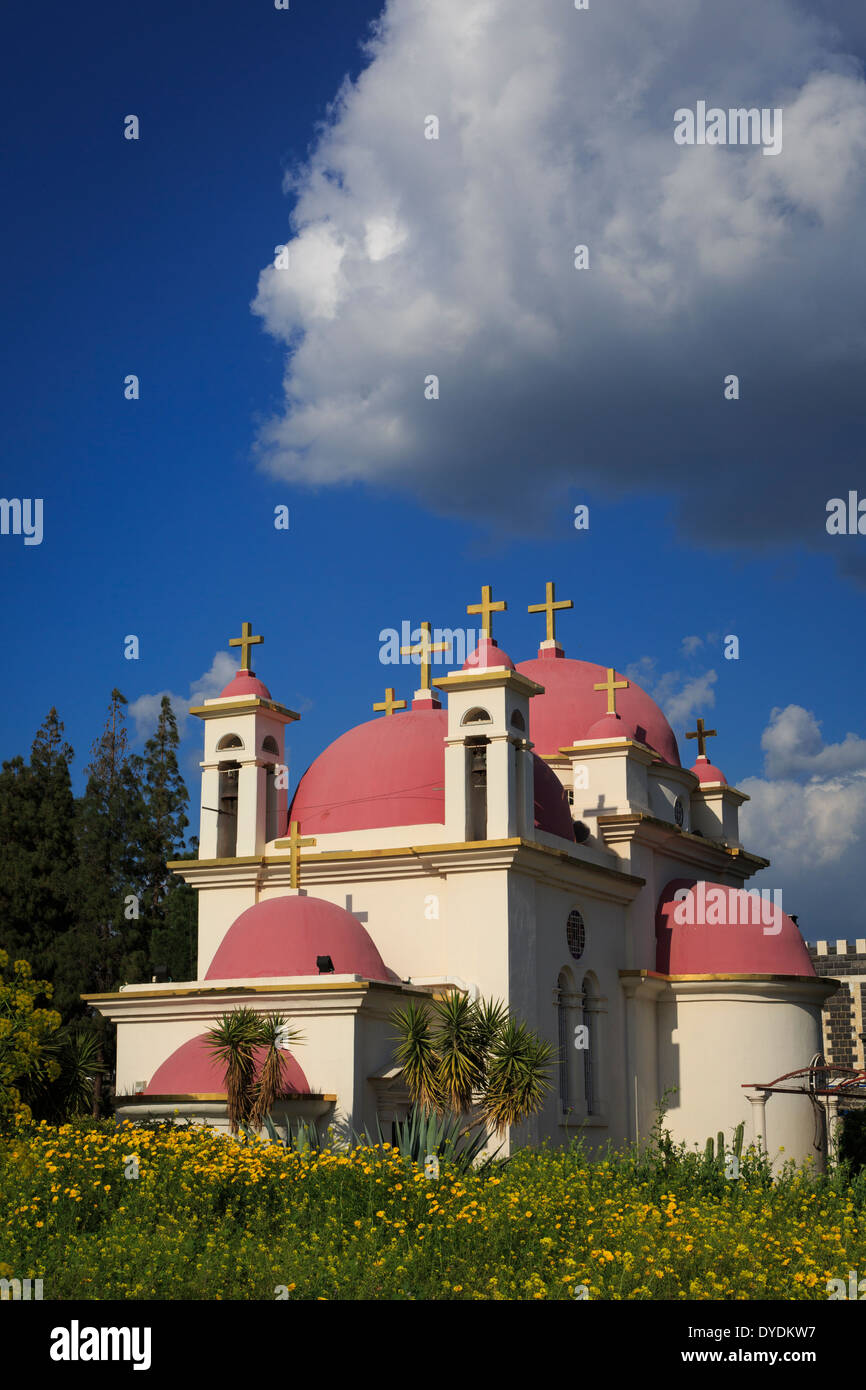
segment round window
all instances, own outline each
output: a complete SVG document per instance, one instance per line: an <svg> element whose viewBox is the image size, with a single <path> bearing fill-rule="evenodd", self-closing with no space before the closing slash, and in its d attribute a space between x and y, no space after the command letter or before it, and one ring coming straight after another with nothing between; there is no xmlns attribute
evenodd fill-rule
<svg viewBox="0 0 866 1390"><path fill-rule="evenodd" d="M573 909L568 916L567 925L567 940L570 953L574 959L578 959L582 956L585 946L585 928L584 921L580 912Z"/></svg>
<svg viewBox="0 0 866 1390"><path fill-rule="evenodd" d="M674 805L674 811L675 821L678 826L682 827L684 820L684 809L681 799L677 798Z"/></svg>

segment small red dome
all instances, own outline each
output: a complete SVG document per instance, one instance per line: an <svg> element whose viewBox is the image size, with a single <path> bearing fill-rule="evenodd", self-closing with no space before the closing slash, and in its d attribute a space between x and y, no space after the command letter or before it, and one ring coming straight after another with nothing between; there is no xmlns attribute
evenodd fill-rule
<svg viewBox="0 0 866 1390"><path fill-rule="evenodd" d="M486 637L481 637L477 647L467 658L462 669L466 671L478 669L487 669L504 667L513 671L515 665L508 654L498 647L495 641Z"/></svg>
<svg viewBox="0 0 866 1390"><path fill-rule="evenodd" d="M221 692L220 698L244 695L257 696L261 698L270 700L272 698L268 689L252 672L240 670Z"/></svg>
<svg viewBox="0 0 866 1390"><path fill-rule="evenodd" d="M674 879L665 888L660 898L656 918L657 957L656 968L660 973L677 975L730 974L776 974L814 977L815 973L809 952L796 924L770 898L762 900L756 888L751 895L745 890L693 879Z"/></svg>
<svg viewBox="0 0 866 1390"><path fill-rule="evenodd" d="M301 778L288 817L299 822L302 836L422 824L444 825L445 741L449 718L444 710L410 710L395 716L372 720L347 731L321 753ZM573 839L570 813L567 828L550 776L561 793L559 781L542 760L533 754L535 777L535 815L537 827Z"/></svg>
<svg viewBox="0 0 866 1390"><path fill-rule="evenodd" d="M205 979L228 980L271 977L318 976L317 956L330 955L336 974L361 976L366 979L388 981L397 978L386 967L368 932L360 921L344 909L319 898L304 896L285 896L263 901L241 913L223 939L206 974Z"/></svg>
<svg viewBox="0 0 866 1390"><path fill-rule="evenodd" d="M593 724L589 728L583 736L586 741L605 739L632 738L635 736L634 732L618 714L605 714Z"/></svg>
<svg viewBox="0 0 866 1390"><path fill-rule="evenodd" d="M691 770L698 778L702 784L720 784L727 787L726 779L723 773L704 756L699 756Z"/></svg>
<svg viewBox="0 0 866 1390"><path fill-rule="evenodd" d="M605 692L593 690L593 686L606 680L607 668L592 663L570 659L546 660L537 658L517 664L517 670L544 687L544 693L533 697L530 708L530 736L538 753L549 756L589 736L588 732L604 714L606 702ZM680 766L680 760L675 736L664 714L652 698L632 681L628 688L617 691L617 708L630 737L649 746L671 765Z"/></svg>
<svg viewBox="0 0 866 1390"><path fill-rule="evenodd" d="M156 1070L144 1093L151 1096L180 1095L225 1094L225 1066L211 1053L207 1034L201 1034L180 1045ZM283 1052L284 1095L309 1094L310 1088L303 1071L293 1056L287 1052ZM256 1050L256 1073L261 1069L267 1050L264 1046Z"/></svg>

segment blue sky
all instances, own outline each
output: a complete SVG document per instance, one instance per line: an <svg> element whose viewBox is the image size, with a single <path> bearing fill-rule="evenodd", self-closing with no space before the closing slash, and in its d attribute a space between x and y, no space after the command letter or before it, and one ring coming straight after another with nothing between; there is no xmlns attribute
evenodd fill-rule
<svg viewBox="0 0 866 1390"><path fill-rule="evenodd" d="M567 654L645 673L644 685L685 713L673 721L679 736L699 713L721 731L711 750L731 781L748 785L767 812L785 805L785 831L757 835L756 852L779 853L788 909L821 918L819 935L864 935L858 876L866 830L862 538L822 535L824 499L865 484L856 380L865 350L854 324L864 278L845 216L855 225L862 180L862 20L837 8L850 27L825 47L781 0L767 5L787 66L731 81L731 102L807 101L839 101L851 119L845 198L790 162L786 198L813 240L793 267L789 247L751 269L766 296L777 291L780 332L815 351L781 361L761 323L743 322L733 309L754 299L754 284L726 262L726 243L671 272L658 340L682 358L683 384L637 386L659 353L648 335L660 262L635 270L635 248L605 252L602 213L588 184L582 203L601 270L621 295L572 304L568 313L633 324L621 353L613 337L538 392L533 377L546 337L531 314L545 287L508 314L521 330L503 339L486 283L473 295L423 241L425 183L394 203L401 158L387 158L396 118L376 111L376 81L327 114L343 80L374 66L390 91L412 28L404 0L392 4L391 28L366 58L358 45L380 7L361 0L294 0L289 13L219 2L205 6L157 3L143 13L102 4L7 17L5 215L1 224L8 354L1 380L4 496L44 498L44 543L0 535L7 695L0 718L0 757L24 753L50 705L60 709L81 775L114 684L133 702L166 689L187 698L247 618L266 639L254 665L276 697L304 714L291 742L292 779L340 731L366 718L388 684L410 698L416 672L379 664L379 630L408 621L458 627L485 582L510 604L495 633L516 661L535 654L543 621L526 613L551 578L576 607L559 621ZM485 334L484 368L475 380L434 325L420 356L445 363L442 400L402 411L406 449L376 456L378 422L359 412L357 451L342 426L298 436L290 400L337 418L334 380L365 401L400 370L402 349L359 384L344 363L364 358L357 325L373 304L388 352L389 281L365 281L351 258L356 219L368 216L357 167L371 168L388 240L416 242L453 336ZM339 228L342 255L333 312L299 299L285 304L261 276L282 241L303 250L316 228ZM447 111L460 108L457 50L431 31L420 104L444 112L435 214L473 170L447 142ZM678 56L669 89L725 102L724 69L699 34ZM821 730L807 757L781 754L768 771L761 742L774 709L809 711ZM529 430L511 449L510 386L541 404ZM733 359L751 368L740 404L722 403L721 379ZM733 184L732 150L718 186L735 211L756 193ZM186 723L184 765L194 804L198 729ZM833 848L832 797L850 823L843 852ZM646 135L666 100L645 80ZM303 338L307 355L287 396L289 354ZM813 801L798 831L790 802L808 785ZM389 252L370 252L365 272L391 276ZM314 182L302 170L333 168L344 157L344 178ZM740 660L722 659L721 636L740 636ZM590 504L590 530L573 529L574 503ZM140 636L140 661L123 660L123 637ZM127 372L141 377L141 400L123 399ZM123 117L140 116L141 139L123 140ZM290 507L290 530L273 529L275 505ZM519 187L519 127L507 147ZM545 0L532 24L562 22ZM541 96L522 125L540 130ZM522 241L518 260L532 277L532 253ZM773 237L780 231L779 190L773 192ZM748 178L764 176L756 151ZM382 415L401 417L396 395Z"/></svg>

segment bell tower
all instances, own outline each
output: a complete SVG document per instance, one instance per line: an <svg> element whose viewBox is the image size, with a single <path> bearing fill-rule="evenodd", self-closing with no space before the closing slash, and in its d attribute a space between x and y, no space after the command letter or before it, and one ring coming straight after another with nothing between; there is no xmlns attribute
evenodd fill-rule
<svg viewBox="0 0 866 1390"><path fill-rule="evenodd" d="M270 693L251 668L250 647L263 642L262 636L252 636L251 624L244 622L241 637L230 639L230 645L242 647L242 667L217 698L209 699L189 712L205 721L205 743L202 767L199 858L203 860L242 858L264 854L266 844L286 831L288 775L285 754L285 726L301 716L272 700Z"/></svg>
<svg viewBox="0 0 866 1390"><path fill-rule="evenodd" d="M482 637L462 669L435 682L438 689L448 692L448 731L445 750L445 811L446 833L460 842L520 837L534 838L534 778L532 746L528 738L530 697L543 691L543 687L515 670L510 657L492 639L492 613L506 608L504 603L492 604L489 586L485 586L481 604L467 610L482 613Z"/></svg>

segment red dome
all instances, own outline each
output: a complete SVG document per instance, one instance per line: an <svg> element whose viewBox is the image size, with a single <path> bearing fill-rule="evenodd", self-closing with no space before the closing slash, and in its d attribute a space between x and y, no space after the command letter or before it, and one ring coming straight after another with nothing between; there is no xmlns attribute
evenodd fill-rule
<svg viewBox="0 0 866 1390"><path fill-rule="evenodd" d="M704 756L698 758L691 770L698 778L702 784L720 784L727 787L726 779L723 773Z"/></svg>
<svg viewBox="0 0 866 1390"><path fill-rule="evenodd" d="M482 636L477 647L468 657L461 668L465 671L479 669L495 668L504 667L513 671L514 664L509 655L499 648L494 640Z"/></svg>
<svg viewBox="0 0 866 1390"><path fill-rule="evenodd" d="M281 897L263 901L244 911L231 926L218 949L204 978L226 980L271 977L318 976L317 955L330 955L336 974L361 976L366 979L386 981L397 979L385 966L371 938L361 922L344 909L318 898L304 895Z"/></svg>
<svg viewBox="0 0 866 1390"><path fill-rule="evenodd" d="M239 671L222 691L220 698L243 695L256 696L268 700L272 698L268 689L251 671Z"/></svg>
<svg viewBox="0 0 866 1390"><path fill-rule="evenodd" d="M593 690L593 686L607 680L607 668L592 663L570 659L548 660L537 658L518 664L517 670L543 686L546 693L533 697L530 706L530 736L538 753L549 756L590 736L589 731L606 712L606 692ZM680 760L675 736L664 714L648 694L633 682L627 688L617 691L617 711L622 720L620 736L626 736L648 745L671 765L680 766Z"/></svg>
<svg viewBox="0 0 866 1390"><path fill-rule="evenodd" d="M346 732L321 753L301 778L288 817L299 822L302 836L425 824L444 825L444 741L447 735L448 717L444 710L411 710L389 717L369 721ZM573 828L567 800L557 777L535 754L535 814L537 827L573 840Z"/></svg>
<svg viewBox="0 0 866 1390"><path fill-rule="evenodd" d="M151 1096L170 1095L202 1095L225 1094L225 1067L211 1052L206 1034L200 1034L180 1046L158 1067L144 1093ZM302 1069L290 1053L283 1052L284 1095L309 1094L309 1085ZM264 1046L256 1050L256 1073L261 1068L267 1050Z"/></svg>
<svg viewBox="0 0 866 1390"><path fill-rule="evenodd" d="M586 730L584 738L588 740L627 738L632 736L630 730L619 715L605 714Z"/></svg>
<svg viewBox="0 0 866 1390"><path fill-rule="evenodd" d="M661 973L674 975L735 974L775 974L813 977L815 971L804 941L795 923L779 908L774 907L772 897L759 903L742 889L691 879L675 879L668 884L661 896L656 917L657 958L656 969ZM675 896L678 890L688 890L679 901Z"/></svg>

